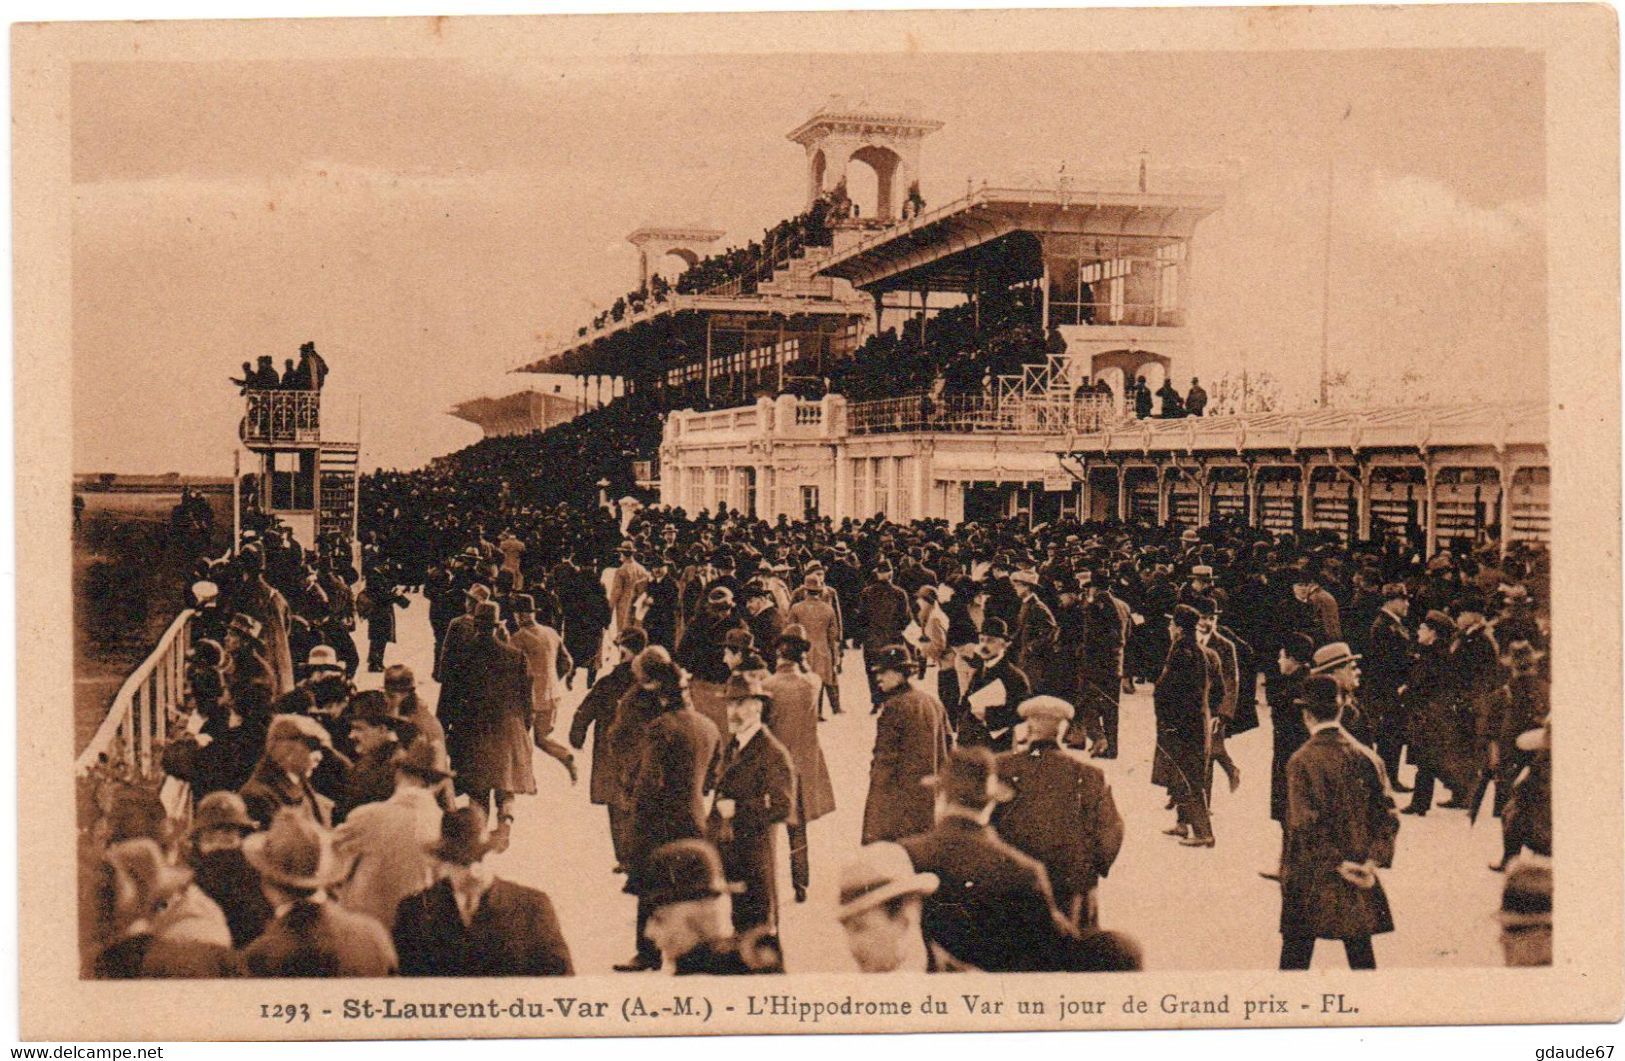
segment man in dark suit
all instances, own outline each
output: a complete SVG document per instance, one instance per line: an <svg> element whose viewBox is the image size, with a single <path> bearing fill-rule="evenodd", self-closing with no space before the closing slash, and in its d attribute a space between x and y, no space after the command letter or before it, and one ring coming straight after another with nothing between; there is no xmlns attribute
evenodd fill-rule
<svg viewBox="0 0 1625 1061"><path fill-rule="evenodd" d="M1056 696L1038 696L1021 703L1019 713L1028 726L1029 743L1024 750L998 757L997 776L1011 789L1012 799L995 809L993 824L1002 839L1044 865L1053 887L1057 907L1075 928L1095 927L1099 920L1095 891L1099 878L1107 874L1121 848L1124 826L1102 771L1060 749L1059 737L1074 717L1074 707Z"/></svg>
<svg viewBox="0 0 1625 1061"><path fill-rule="evenodd" d="M736 932L741 935L763 926L770 933L777 934L776 867L776 833L778 824L788 820L796 804L796 772L786 748L762 722L763 712L771 697L754 677L736 671L723 689L731 738L725 746L713 791L714 798L706 828L722 859L726 879L744 886L733 902L732 917Z"/></svg>
<svg viewBox="0 0 1625 1061"><path fill-rule="evenodd" d="M507 643L499 605L489 600L477 605L472 617L474 638L463 648L448 648L442 659L442 670L455 678L460 691L456 712L442 720L447 727L447 749L454 768L457 789L468 794L471 802L483 807L494 801L496 821L494 842L498 851L505 850L510 839L514 796L536 792L532 763L533 686L524 654ZM441 709L447 711L446 695L443 690Z"/></svg>
<svg viewBox="0 0 1625 1061"><path fill-rule="evenodd" d="M617 971L636 971L660 968L659 952L644 933L652 908L650 901L649 859L658 848L673 841L704 838L706 811L703 800L718 767L721 738L716 725L688 705L681 688L679 672L664 649L653 645L635 658L634 671L643 676L638 692L657 699L664 711L653 718L644 729L641 758L630 784L629 863L629 888L639 896L637 932L638 953L631 961L615 966Z"/></svg>
<svg viewBox="0 0 1625 1061"><path fill-rule="evenodd" d="M876 722L876 733L862 831L862 843L899 839L929 829L933 819L931 794L921 783L940 769L948 756L951 740L948 718L940 702L911 683L913 663L907 649L898 644L879 652L871 665L874 678L881 691L881 712Z"/></svg>
<svg viewBox="0 0 1625 1061"><path fill-rule="evenodd" d="M1151 783L1166 787L1177 810L1177 823L1165 833L1179 837L1184 846L1213 847L1214 841L1205 790L1208 752L1210 677L1219 667L1197 640L1198 613L1187 605L1176 605L1168 625L1173 644L1153 690L1157 734Z"/></svg>
<svg viewBox="0 0 1625 1061"><path fill-rule="evenodd" d="M1371 937L1394 930L1392 916L1376 869L1392 865L1399 822L1384 780L1384 766L1376 754L1352 738L1339 726L1343 708L1337 683L1328 677L1315 677L1305 685L1298 703L1311 736L1287 764L1288 803L1280 875L1282 891L1280 969L1308 970L1317 938L1342 940L1351 969L1376 969Z"/></svg>
<svg viewBox="0 0 1625 1061"><path fill-rule="evenodd" d="M1366 706L1372 715L1375 749L1384 762L1391 789L1396 792L1411 791L1398 781L1398 772L1409 722L1399 693L1410 671L1413 652L1412 636L1405 624L1409 608L1409 593L1405 582L1393 582L1381 587L1382 605L1367 629L1362 683Z"/></svg>
<svg viewBox="0 0 1625 1061"><path fill-rule="evenodd" d="M570 954L548 895L540 891L494 877L483 860L492 847L485 831L486 815L480 807L468 806L444 814L441 838L428 852L439 861L443 875L432 887L402 899L397 908L393 934L402 976L566 976L574 974Z"/></svg>
<svg viewBox="0 0 1625 1061"><path fill-rule="evenodd" d="M960 746L984 746L996 753L1011 750L1015 727L1019 722L1017 706L1031 695L1030 677L1009 659L1010 634L1004 619L991 616L984 621L980 636L982 658L976 678L964 700L957 739Z"/></svg>
<svg viewBox="0 0 1625 1061"><path fill-rule="evenodd" d="M1115 759L1118 753L1119 707L1124 669L1124 646L1127 638L1123 615L1110 593L1109 581L1104 568L1083 574L1083 636L1079 654L1077 706L1086 723L1092 717L1098 717L1101 738L1093 743L1092 753L1096 758Z"/></svg>
<svg viewBox="0 0 1625 1061"><path fill-rule="evenodd" d="M242 850L243 839L257 830L240 797L234 792L216 791L202 797L195 810L191 832L191 862L195 883L219 906L227 921L233 947L241 949L258 937L272 917L273 911L263 892L258 872L249 864Z"/></svg>
<svg viewBox="0 0 1625 1061"><path fill-rule="evenodd" d="M907 593L892 582L893 568L889 561L883 559L874 567L874 580L864 587L857 600L856 628L863 650L866 667L871 666L878 653L890 646L903 643L903 634L911 619L911 607ZM873 714L880 710L882 696L871 671L869 682Z"/></svg>
<svg viewBox="0 0 1625 1061"><path fill-rule="evenodd" d="M571 723L569 737L571 746L578 750L585 746L589 730L593 733L593 746L589 780L589 798L592 803L607 806L613 848L618 869L624 870L627 863L625 847L625 810L623 801L617 798L619 766L613 759L609 736L621 699L635 686L631 662L647 645L647 636L642 628L634 626L619 632L615 640L619 657L617 664L594 685L577 708Z"/></svg>
<svg viewBox="0 0 1625 1061"><path fill-rule="evenodd" d="M950 726L956 733L967 706L965 699L979 675L982 656L979 633L968 615L955 614L950 621L946 636L950 652L938 670L938 699L945 708Z"/></svg>
<svg viewBox="0 0 1625 1061"><path fill-rule="evenodd" d="M1009 799L1009 789L998 777L993 756L984 748L957 749L933 779L936 824L931 831L901 840L917 872L933 874L940 880L939 890L925 901L923 922L926 938L960 961L986 972L1053 970L1060 966L1060 942L1068 935L1053 902L1048 876L1043 865L1000 839L988 824L996 803Z"/></svg>
<svg viewBox="0 0 1625 1061"><path fill-rule="evenodd" d="M1056 677L1057 621L1051 609L1037 593L1039 578L1036 572L1028 570L1014 572L1010 581L1021 602L1013 629L1014 637L1012 649L1015 666L1025 674L1036 689L1052 691Z"/></svg>

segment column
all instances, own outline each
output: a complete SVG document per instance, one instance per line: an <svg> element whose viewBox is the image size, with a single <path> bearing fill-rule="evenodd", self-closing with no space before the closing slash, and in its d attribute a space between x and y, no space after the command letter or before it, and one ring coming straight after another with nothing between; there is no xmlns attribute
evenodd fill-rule
<svg viewBox="0 0 1625 1061"><path fill-rule="evenodd" d="M1431 558L1435 549L1436 517L1436 470L1430 457L1425 462L1426 517L1424 523L1424 531L1425 537L1424 552L1425 558Z"/></svg>
<svg viewBox="0 0 1625 1061"><path fill-rule="evenodd" d="M1050 323L1050 290L1051 286L1050 267L1050 260L1047 247L1041 239L1042 266L1041 287L1041 329L1047 337Z"/></svg>
<svg viewBox="0 0 1625 1061"><path fill-rule="evenodd" d="M1246 469L1246 513L1245 517L1248 528L1257 527L1259 507L1257 494L1258 490L1258 468L1250 463Z"/></svg>
<svg viewBox="0 0 1625 1061"><path fill-rule="evenodd" d="M1356 490L1356 534L1362 540L1369 540L1371 533L1371 465L1362 465L1359 469L1360 473Z"/></svg>
<svg viewBox="0 0 1625 1061"><path fill-rule="evenodd" d="M1510 539L1510 505L1512 501L1512 481L1517 467L1509 462L1503 461L1498 470L1499 485L1497 511L1500 532L1498 545L1499 557L1504 560L1508 550Z"/></svg>
<svg viewBox="0 0 1625 1061"><path fill-rule="evenodd" d="M1300 465L1300 514L1299 525L1300 529L1306 529L1312 525L1312 496L1313 466L1306 461Z"/></svg>
<svg viewBox="0 0 1625 1061"><path fill-rule="evenodd" d="M830 504L829 514L837 524L850 515L853 504L852 468L850 459L845 454L844 447L838 446L832 448L834 453L834 489Z"/></svg>
<svg viewBox="0 0 1625 1061"><path fill-rule="evenodd" d="M1169 495L1171 483L1165 472L1171 470L1160 467L1156 467L1158 490L1158 511L1157 522L1159 526L1165 526L1169 518Z"/></svg>
<svg viewBox="0 0 1625 1061"><path fill-rule="evenodd" d="M1211 508L1209 472L1205 466L1200 469L1197 479L1198 491L1198 505L1197 520L1198 526L1206 526L1210 521L1210 506Z"/></svg>
<svg viewBox="0 0 1625 1061"><path fill-rule="evenodd" d="M1127 492L1126 481L1127 465L1119 463L1117 467L1117 495L1116 508L1117 518L1120 523L1127 523Z"/></svg>

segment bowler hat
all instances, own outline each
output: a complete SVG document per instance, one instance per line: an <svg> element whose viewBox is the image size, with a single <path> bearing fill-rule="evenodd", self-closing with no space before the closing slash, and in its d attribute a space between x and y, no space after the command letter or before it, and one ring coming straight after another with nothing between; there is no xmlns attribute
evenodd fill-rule
<svg viewBox="0 0 1625 1061"><path fill-rule="evenodd" d="M487 817L485 810L476 803L445 812L442 817L440 838L426 845L426 849L431 856L441 861L465 866L474 864L490 851L492 845L486 831Z"/></svg>
<svg viewBox="0 0 1625 1061"><path fill-rule="evenodd" d="M1013 790L997 776L994 756L986 748L977 746L968 748L956 748L937 774L923 778L921 783L939 791L952 803L971 808L981 808L992 802L1006 802L1014 795Z"/></svg>
<svg viewBox="0 0 1625 1061"><path fill-rule="evenodd" d="M1009 641L1010 635L1007 623L1002 617L993 616L985 619L980 632L982 637L993 637Z"/></svg>
<svg viewBox="0 0 1625 1061"><path fill-rule="evenodd" d="M745 886L725 880L720 858L713 846L701 839L684 839L665 844L654 851L639 876L640 894L649 906L656 907L682 902L702 900L742 892Z"/></svg>
<svg viewBox="0 0 1625 1061"><path fill-rule="evenodd" d="M723 647L742 652L748 651L754 647L754 635L750 630L743 627L733 627L726 631L723 641Z"/></svg>
<svg viewBox="0 0 1625 1061"><path fill-rule="evenodd" d="M406 720L391 707L387 698L381 690L367 690L358 693L352 698L345 714L345 719L351 723L359 722L393 729Z"/></svg>
<svg viewBox="0 0 1625 1061"><path fill-rule="evenodd" d="M258 870L263 881L299 890L314 890L324 887L335 879L337 868L329 833L306 814L291 807L278 812L266 832L253 834L244 841L243 852L248 862Z"/></svg>
<svg viewBox="0 0 1625 1061"><path fill-rule="evenodd" d="M876 652L868 668L871 674L889 670L908 676L914 672L914 662L906 647L899 645L889 645Z"/></svg>
<svg viewBox="0 0 1625 1061"><path fill-rule="evenodd" d="M629 626L618 632L614 642L617 646L625 648L634 653L641 652L648 644L647 632L642 628L637 626Z"/></svg>
<svg viewBox="0 0 1625 1061"><path fill-rule="evenodd" d="M904 895L929 896L937 891L940 881L936 874L916 872L909 854L901 845L890 842L878 842L864 845L857 854L843 865L840 880L840 894L837 918L844 921Z"/></svg>
<svg viewBox="0 0 1625 1061"><path fill-rule="evenodd" d="M416 685L414 672L405 664L394 664L387 668L384 676L383 687L386 691L395 692L410 692L414 690Z"/></svg>
<svg viewBox="0 0 1625 1061"><path fill-rule="evenodd" d="M536 609L533 597L528 594L516 594L511 597L509 601L510 610L517 615L522 614L534 614Z"/></svg>
<svg viewBox="0 0 1625 1061"><path fill-rule="evenodd" d="M730 674L722 690L723 699L731 701L753 699L769 702L773 699L772 695L764 689L759 679L753 676L752 672L742 668ZM757 662L761 663L760 657L756 657ZM765 670L765 662L761 667Z"/></svg>
<svg viewBox="0 0 1625 1061"><path fill-rule="evenodd" d="M488 628L497 626L501 619L501 610L500 605L493 601L486 600L479 603L476 607L473 616L476 626Z"/></svg>

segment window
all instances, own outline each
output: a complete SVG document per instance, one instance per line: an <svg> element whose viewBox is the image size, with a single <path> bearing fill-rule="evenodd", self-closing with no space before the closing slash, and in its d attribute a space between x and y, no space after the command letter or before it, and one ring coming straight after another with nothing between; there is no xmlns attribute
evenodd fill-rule
<svg viewBox="0 0 1625 1061"><path fill-rule="evenodd" d="M853 514L861 519L873 514L873 500L870 484L870 460L866 458L855 458L852 462L853 469L852 484L853 495L852 504Z"/></svg>
<svg viewBox="0 0 1625 1061"><path fill-rule="evenodd" d="M897 479L895 493L895 506L892 517L896 522L903 522L913 518L914 512L913 486L916 473L916 459L911 457L897 458L896 465Z"/></svg>
<svg viewBox="0 0 1625 1061"><path fill-rule="evenodd" d="M871 505L860 514L865 516L876 513L885 513L890 517L891 476L895 469L894 461L890 458L874 458L872 470L873 480L873 499Z"/></svg>
<svg viewBox="0 0 1625 1061"><path fill-rule="evenodd" d="M314 506L316 455L311 451L291 452L277 451L272 454L271 499L271 509L278 511L312 511Z"/></svg>
<svg viewBox="0 0 1625 1061"><path fill-rule="evenodd" d="M820 518L820 508L819 487L815 485L802 485L800 489L802 518L809 520Z"/></svg>

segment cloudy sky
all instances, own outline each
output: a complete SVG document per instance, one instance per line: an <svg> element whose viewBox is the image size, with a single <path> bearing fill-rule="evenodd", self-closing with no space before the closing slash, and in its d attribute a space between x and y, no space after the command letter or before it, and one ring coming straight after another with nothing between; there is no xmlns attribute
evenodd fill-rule
<svg viewBox="0 0 1625 1061"><path fill-rule="evenodd" d="M804 205L804 154L783 136L829 95L911 102L946 125L924 143L922 193L935 206L963 194L966 180L1085 166L1129 171L1143 149L1155 165L1237 163L1225 208L1198 228L1192 298L1198 353L1174 377L1271 370L1291 393L1311 394L1319 377L1328 162L1335 173L1328 332L1333 367L1371 378L1420 371L1433 398L1545 394L1544 71L1535 52L1443 51L1132 54L652 56L538 62L394 60L78 64L73 79L75 470L227 472L240 408L226 378L260 353L288 357L313 338L331 363L330 422L358 423L367 466L410 467L478 438L478 429L444 414L455 401L525 383L501 372L536 357L549 336L568 334L636 282L636 253L622 237L643 222L710 222L741 242Z"/></svg>

